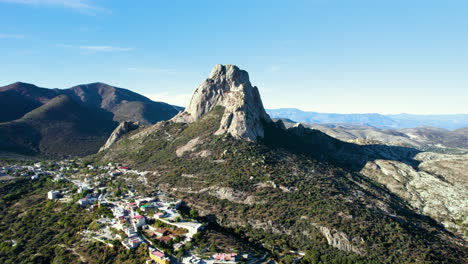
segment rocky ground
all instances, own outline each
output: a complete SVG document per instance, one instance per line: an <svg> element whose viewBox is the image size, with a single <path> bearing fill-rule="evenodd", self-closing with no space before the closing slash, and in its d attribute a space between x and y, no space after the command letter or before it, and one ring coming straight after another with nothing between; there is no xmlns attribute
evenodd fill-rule
<svg viewBox="0 0 468 264"><path fill-rule="evenodd" d="M416 155L415 160L420 161L420 163L416 168L399 161L381 160L369 161L361 172L365 175L375 180L384 185L391 191L407 201L412 206L420 212L424 214L432 217L444 225L446 228L459 234L466 239L468 238L468 220L466 217L468 214L468 174L466 170L468 163L468 155L455 155L441 154L429 152L423 152Z"/></svg>

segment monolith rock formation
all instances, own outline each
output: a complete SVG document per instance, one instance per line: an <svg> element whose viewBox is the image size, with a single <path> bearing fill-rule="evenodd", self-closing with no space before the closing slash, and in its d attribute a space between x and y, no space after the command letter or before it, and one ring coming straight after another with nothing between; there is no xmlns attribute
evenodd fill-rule
<svg viewBox="0 0 468 264"><path fill-rule="evenodd" d="M175 122L183 122L190 123L198 120L217 106L224 106L224 112L219 129L214 134L220 134L229 133L235 138L251 141L256 141L264 136L263 122L272 122L265 110L262 103L258 89L250 83L248 73L233 65L216 65L212 71L208 79L202 82L200 86L195 91L189 105L185 110L172 119Z"/></svg>

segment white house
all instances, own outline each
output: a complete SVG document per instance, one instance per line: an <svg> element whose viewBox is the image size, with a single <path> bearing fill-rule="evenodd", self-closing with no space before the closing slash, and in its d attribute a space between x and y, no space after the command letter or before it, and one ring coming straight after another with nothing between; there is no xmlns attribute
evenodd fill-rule
<svg viewBox="0 0 468 264"><path fill-rule="evenodd" d="M133 217L133 222L136 227L140 227L146 224L146 221L144 216L140 215L137 215Z"/></svg>
<svg viewBox="0 0 468 264"><path fill-rule="evenodd" d="M50 191L49 191L47 195L48 199L50 199L51 200L60 198L60 192L52 190Z"/></svg>

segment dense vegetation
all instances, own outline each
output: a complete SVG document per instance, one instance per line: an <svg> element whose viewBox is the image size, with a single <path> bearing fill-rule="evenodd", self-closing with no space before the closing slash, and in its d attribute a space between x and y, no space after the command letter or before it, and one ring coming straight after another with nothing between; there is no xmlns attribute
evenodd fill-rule
<svg viewBox="0 0 468 264"><path fill-rule="evenodd" d="M125 138L109 151L95 156L95 160L104 162L119 161L141 169L155 171L151 182L175 193L201 212L209 219L232 231L239 236L262 245L278 258L287 250L298 250L308 252L302 261L313 263L461 263L466 257L466 251L456 244L457 238L447 232L433 220L415 213L400 199L376 183L350 169L338 167L332 158L319 155L320 149L315 151L311 134L304 140L289 134L285 142L274 142L274 135L286 133L272 125L267 131L272 137L267 136L265 142L251 143L234 139L229 136L212 136L213 132L217 130L223 109L217 108L198 122L187 125L168 122L145 137ZM353 252L342 251L329 246L323 234L325 229L341 238L342 246ZM198 136L199 143L180 157L174 152ZM231 193L223 198L217 192L221 187ZM208 152L209 156L201 157L202 151ZM337 149L342 146L330 146ZM289 149L291 145L298 148Z"/></svg>
<svg viewBox="0 0 468 264"><path fill-rule="evenodd" d="M87 228L90 223L100 215L104 213L99 210L92 212L82 209L75 203L66 204L56 201L46 200L48 190L69 187L66 183L54 183L44 178L38 181L32 181L27 178L8 182L0 182L0 263L55 263L59 264L66 263L79 263L83 262L92 263L143 263L147 258L147 249L142 247L135 251L129 251L118 243L115 248L110 248L99 242L83 241L79 232Z"/></svg>

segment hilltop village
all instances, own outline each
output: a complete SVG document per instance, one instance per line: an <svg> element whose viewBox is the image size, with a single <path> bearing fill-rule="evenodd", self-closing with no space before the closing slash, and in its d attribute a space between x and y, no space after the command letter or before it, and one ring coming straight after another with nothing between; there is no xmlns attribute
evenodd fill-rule
<svg viewBox="0 0 468 264"><path fill-rule="evenodd" d="M244 252L211 252L207 250L193 251L194 245L194 240L207 225L196 220L199 213L195 210L191 210L187 213L180 210L183 201L174 199L167 194L159 190L142 194L135 190L134 185L139 184L146 187L147 183L146 176L148 172L141 172L119 164L111 164L97 166L73 160L66 160L57 162L38 162L31 165L8 165L0 168L0 180L13 180L19 178L26 178L31 181L37 181L43 178L58 183L63 183L61 188L47 191L47 199L63 203L76 203L84 210L94 211L98 210L99 218L95 219L87 228L80 232L83 241L98 241L110 247L122 246L129 250L133 250L145 244L148 249L148 259L146 263L156 263L160 264L179 263L193 264L204 263L235 263L248 261L254 263L262 260L267 256L255 257ZM132 182L125 182L130 178Z"/></svg>

